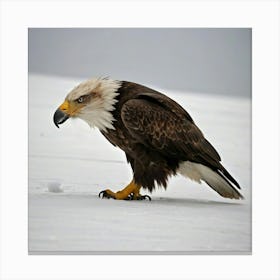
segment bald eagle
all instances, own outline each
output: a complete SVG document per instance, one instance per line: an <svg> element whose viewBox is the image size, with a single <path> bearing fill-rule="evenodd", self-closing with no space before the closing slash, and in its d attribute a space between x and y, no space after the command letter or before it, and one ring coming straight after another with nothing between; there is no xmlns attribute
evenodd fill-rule
<svg viewBox="0 0 280 280"><path fill-rule="evenodd" d="M97 127L109 142L123 150L133 171L133 179L125 188L118 192L114 192L108 189L100 192L99 196L108 198L121 199L140 199L150 198L149 196L140 194L141 187L152 192L156 185L166 188L168 178L179 173L199 183L203 181L224 198L243 199L242 194L237 190L241 187L221 163L221 159L218 153L196 125L190 115L177 103L166 95L145 86L131 82L114 80L107 78L93 78L78 85L66 96L65 100L54 113L53 119L57 128L69 118L80 118L86 122L92 127Z"/></svg>

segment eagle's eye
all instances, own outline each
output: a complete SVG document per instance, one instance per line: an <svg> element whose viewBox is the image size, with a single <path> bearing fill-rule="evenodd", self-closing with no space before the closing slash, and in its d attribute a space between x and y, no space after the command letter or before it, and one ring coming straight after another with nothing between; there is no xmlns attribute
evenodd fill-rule
<svg viewBox="0 0 280 280"><path fill-rule="evenodd" d="M78 103L80 104L89 102L91 98L91 95L89 94L87 95L85 95L81 96L74 101Z"/></svg>
<svg viewBox="0 0 280 280"><path fill-rule="evenodd" d="M79 97L76 101L79 103L83 103L84 101L84 96L80 96L82 97Z"/></svg>

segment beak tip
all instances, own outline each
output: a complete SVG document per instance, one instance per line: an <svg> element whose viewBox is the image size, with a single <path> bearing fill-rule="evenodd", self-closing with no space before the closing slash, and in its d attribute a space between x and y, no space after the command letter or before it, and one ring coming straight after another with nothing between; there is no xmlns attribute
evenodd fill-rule
<svg viewBox="0 0 280 280"><path fill-rule="evenodd" d="M53 120L56 127L59 128L59 124L61 124L65 122L69 117L69 116L70 115L66 114L59 109L55 112L55 113L53 117Z"/></svg>

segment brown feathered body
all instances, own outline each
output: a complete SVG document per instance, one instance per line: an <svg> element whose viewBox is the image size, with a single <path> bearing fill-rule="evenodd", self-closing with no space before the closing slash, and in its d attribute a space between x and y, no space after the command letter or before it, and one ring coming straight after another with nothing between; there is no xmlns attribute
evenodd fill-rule
<svg viewBox="0 0 280 280"><path fill-rule="evenodd" d="M112 113L115 120L113 123L114 129L110 129L101 133L114 145L119 147L125 152L127 160L133 169L134 179L137 184L152 191L155 187L155 183L166 188L168 177L176 174L181 164L185 162L197 163L206 166L223 178L227 182L231 185L229 180L239 188L238 183L226 170L220 163L221 159L219 155L212 145L205 139L201 131L195 124L190 115L177 103L165 95L159 92L144 86L130 82L123 81L118 91L117 101L115 109ZM242 195L233 187L234 191L238 193L236 196ZM205 181L212 187L209 182Z"/></svg>

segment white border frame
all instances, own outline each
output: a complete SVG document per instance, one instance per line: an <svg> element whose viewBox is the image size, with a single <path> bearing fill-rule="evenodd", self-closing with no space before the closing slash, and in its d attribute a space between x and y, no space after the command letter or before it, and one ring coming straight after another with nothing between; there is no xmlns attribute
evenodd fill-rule
<svg viewBox="0 0 280 280"><path fill-rule="evenodd" d="M137 279L280 279L279 256L279 224L280 220L279 213L279 105L279 33L279 1L273 1L151 1L102 1L1 1L1 8L1 163L1 260L0 270L2 279ZM27 66L27 41L28 27L253 27L253 33L253 247L253 254L248 256L92 256L28 256L27 239Z"/></svg>

